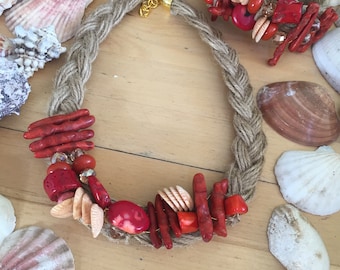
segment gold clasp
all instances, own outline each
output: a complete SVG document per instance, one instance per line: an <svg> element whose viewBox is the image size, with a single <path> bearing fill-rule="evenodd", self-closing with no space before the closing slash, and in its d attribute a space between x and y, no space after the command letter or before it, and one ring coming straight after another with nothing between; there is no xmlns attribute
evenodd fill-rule
<svg viewBox="0 0 340 270"><path fill-rule="evenodd" d="M162 4L167 7L170 7L172 0L144 0L141 5L139 12L140 16L143 17L148 17L151 11L151 10L156 8L161 4Z"/></svg>

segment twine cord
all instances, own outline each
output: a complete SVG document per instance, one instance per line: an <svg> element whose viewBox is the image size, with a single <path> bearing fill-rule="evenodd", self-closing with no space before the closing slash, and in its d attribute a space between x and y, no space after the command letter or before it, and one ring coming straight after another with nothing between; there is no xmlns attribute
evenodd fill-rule
<svg viewBox="0 0 340 270"><path fill-rule="evenodd" d="M236 51L221 39L221 34L210 26L203 14L198 12L181 0L173 0L171 6L171 13L184 18L187 23L197 29L202 40L210 46L214 57L221 68L225 84L229 92L229 102L235 112L233 120L235 135L231 148L235 160L226 170L226 176L229 180L228 194L240 193L248 203L254 195L256 183L259 180L264 160L264 153L266 145L266 139L262 129L262 118L253 95L247 72L240 63ZM53 92L49 107L49 115L69 113L81 108L86 90L85 85L91 74L92 62L96 59L100 44L107 36L114 27L120 23L124 16L142 2L141 0L130 0L126 1L116 0L110 0L105 4L101 5L85 18L75 37L74 43L68 51L66 62L57 73ZM151 245L148 233L133 236L115 229L110 224L105 223L101 233L114 241L123 239L127 242L131 239L135 239L145 245ZM186 234L179 238L173 239L175 245L180 246L186 245L200 238L200 234Z"/></svg>

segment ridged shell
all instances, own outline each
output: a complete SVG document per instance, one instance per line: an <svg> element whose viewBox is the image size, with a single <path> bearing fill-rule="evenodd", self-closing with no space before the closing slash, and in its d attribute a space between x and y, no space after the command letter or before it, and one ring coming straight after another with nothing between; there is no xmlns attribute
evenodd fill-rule
<svg viewBox="0 0 340 270"><path fill-rule="evenodd" d="M97 204L93 204L91 207L91 231L94 238L96 238L100 233L104 223L104 212L102 208L98 205Z"/></svg>
<svg viewBox="0 0 340 270"><path fill-rule="evenodd" d="M8 38L2 35L0 35L0 57L5 57L13 53L15 47L12 41Z"/></svg>
<svg viewBox="0 0 340 270"><path fill-rule="evenodd" d="M88 194L86 193L85 193L82 198L82 220L85 225L90 225L91 223L91 208L93 204L93 203L90 198Z"/></svg>
<svg viewBox="0 0 340 270"><path fill-rule="evenodd" d="M276 207L272 213L268 226L267 233L269 244L269 250L282 264L287 270L329 270L330 264L329 257L325 246L321 238L318 233L304 216L300 212L300 211L291 205L286 204Z"/></svg>
<svg viewBox="0 0 340 270"><path fill-rule="evenodd" d="M7 237L4 242L0 247L0 269L5 270L15 270L13 269L22 270L57 270L64 269L62 270L75 269L73 256L71 251L64 240L56 235L50 230L34 226L30 226L19 230L17 230Z"/></svg>
<svg viewBox="0 0 340 270"><path fill-rule="evenodd" d="M0 15L2 15L4 11L11 8L17 1L18 0L0 0Z"/></svg>
<svg viewBox="0 0 340 270"><path fill-rule="evenodd" d="M59 218L65 218L69 217L73 215L73 198L69 198L61 202L56 205L50 210L50 214L54 217Z"/></svg>
<svg viewBox="0 0 340 270"><path fill-rule="evenodd" d="M78 187L76 191L73 200L73 218L76 219L80 219L82 215L82 200L83 196L85 193L84 189L82 187Z"/></svg>
<svg viewBox="0 0 340 270"><path fill-rule="evenodd" d="M31 89L26 77L24 75L19 69L16 63L7 59L8 58L0 57L0 112L0 119L7 115L14 114L19 114L20 107L24 104L27 99Z"/></svg>
<svg viewBox="0 0 340 270"><path fill-rule="evenodd" d="M314 60L319 70L323 76L334 89L340 94L340 28L336 28L327 32L324 37L317 42L312 46L312 52Z"/></svg>
<svg viewBox="0 0 340 270"><path fill-rule="evenodd" d="M340 133L340 121L337 115L334 102L326 90L321 86L315 83L299 81L289 81L285 82L280 82L269 84L261 88L257 95L257 102L263 117L267 124L271 126L277 133L292 141L301 144L311 146L316 146L327 145L336 140Z"/></svg>
<svg viewBox="0 0 340 270"><path fill-rule="evenodd" d="M322 216L332 214L340 210L340 154L336 153L330 146L323 146L314 151L288 151L283 153L276 163L274 171L282 194L285 200L300 209L309 213Z"/></svg>
<svg viewBox="0 0 340 270"><path fill-rule="evenodd" d="M6 19L6 23L9 29L13 32L17 25L20 25L26 29L33 27L42 28L53 25L57 34L59 41L63 42L73 37L79 27L86 8L93 0L23 0L17 4L5 13Z"/></svg>
<svg viewBox="0 0 340 270"><path fill-rule="evenodd" d="M14 209L11 202L5 197L1 195L0 196L0 245L7 236L12 233L16 225L16 219Z"/></svg>
<svg viewBox="0 0 340 270"><path fill-rule="evenodd" d="M185 189L180 186L178 186L174 187L165 188L161 191L158 191L158 193L162 198L175 212L180 211L191 211L194 207L194 203L190 195Z"/></svg>

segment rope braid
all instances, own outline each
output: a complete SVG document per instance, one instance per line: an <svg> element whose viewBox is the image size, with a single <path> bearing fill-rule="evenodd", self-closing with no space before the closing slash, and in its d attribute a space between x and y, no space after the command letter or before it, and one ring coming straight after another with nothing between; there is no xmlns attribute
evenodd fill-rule
<svg viewBox="0 0 340 270"><path fill-rule="evenodd" d="M210 46L214 57L221 67L225 84L229 90L229 102L234 110L233 124L236 134L231 148L235 159L226 172L226 176L229 180L228 194L240 193L247 202L254 196L256 183L259 180L264 160L264 152L266 145L266 139L262 129L262 119L254 97L247 72L240 63L236 51L221 39L221 34L210 26L203 14L198 12L181 0L173 0L171 6L171 14L183 17L186 22L197 29L202 40ZM142 2L141 0L110 0L105 4L101 5L85 18L75 37L74 43L68 51L66 62L57 73L53 92L48 111L49 116L57 114L65 114L79 109L82 105L86 89L85 84L91 75L92 63L96 58L100 44L107 36L113 27L119 24L125 15ZM116 241L135 239L145 245L151 245L148 233L143 233L139 235L130 235L114 228L109 224L105 222L101 233L111 240ZM185 234L180 238L173 239L174 245L183 246L200 239L200 233Z"/></svg>

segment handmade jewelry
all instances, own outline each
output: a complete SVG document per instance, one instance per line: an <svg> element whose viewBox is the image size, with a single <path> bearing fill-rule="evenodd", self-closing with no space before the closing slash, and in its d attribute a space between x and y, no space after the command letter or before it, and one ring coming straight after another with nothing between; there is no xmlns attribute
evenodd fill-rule
<svg viewBox="0 0 340 270"><path fill-rule="evenodd" d="M204 177L200 172L193 177L193 200L183 188L178 186L166 188L155 196L155 202L148 202L147 206L141 207L131 201L116 201L112 199L96 176L95 172L96 160L84 151L94 148L94 144L89 140L95 133L88 128L94 123L95 119L87 109L80 109L84 96L84 86L91 73L91 64L96 58L99 45L116 25L122 20L125 14L133 10L142 1L138 0L121 1L117 0L101 5L84 20L75 38L75 42L68 52L67 61L56 76L55 87L49 108L49 117L30 124L23 137L27 139L41 138L30 144L30 148L38 158L52 157L44 183L44 189L51 200L57 202L50 212L55 216L62 217L73 216L91 229L94 237L101 233L111 240L134 239L146 245L151 245L157 248L163 245L167 248L171 248L175 245L184 245L200 238L207 242L211 240L214 234L226 236L226 223L237 221L240 214L246 213L248 209L246 204L253 196L256 183L260 176L263 163L266 140L261 127L261 115L257 107L246 70L239 62L235 50L222 41L219 33L210 27L203 16L181 0L166 2L172 14L182 16L189 24L197 29L203 41L211 47L214 56L222 69L225 83L230 92L229 102L235 111L234 122L236 136L233 143L232 148L235 160L231 165L224 179L214 184L212 192L208 193ZM151 4L150 0L142 4Z"/></svg>
<svg viewBox="0 0 340 270"><path fill-rule="evenodd" d="M212 15L212 20L216 20L218 16L227 21L231 18L232 22L240 29L246 31L252 31L252 37L257 43L261 40L272 40L278 44L273 57L267 61L269 65L276 65L287 46L290 52L304 52L313 44L322 38L332 25L338 20L338 16L333 7L327 7L324 11L320 11L320 5L316 2L308 2L292 0L204 0L208 6L208 10Z"/></svg>

